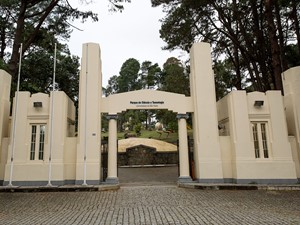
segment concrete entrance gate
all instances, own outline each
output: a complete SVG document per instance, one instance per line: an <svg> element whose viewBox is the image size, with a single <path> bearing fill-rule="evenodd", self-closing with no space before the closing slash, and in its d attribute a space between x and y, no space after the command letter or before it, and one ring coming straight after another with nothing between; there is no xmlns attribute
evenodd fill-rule
<svg viewBox="0 0 300 225"><path fill-rule="evenodd" d="M180 147L179 145L180 163L179 183L190 181L186 124L187 113L192 114L194 142L194 174L197 182L211 183L216 182L225 183L294 184L300 181L300 119L300 91L300 67L291 68L282 74L285 94L283 97L280 91L255 92L233 91L216 103L215 92L209 45L205 43L194 44L191 50L191 72L190 77L191 97L152 90L142 90L102 97L102 83L100 49L97 44L84 44L80 80L79 107L79 134L75 136L75 106L63 91L54 91L50 95L41 93L18 92L19 104L12 103L14 114L9 119L11 76L0 69L0 185L34 186L71 184L92 185L102 183L100 154L101 138L101 113L108 113L109 124L108 176L106 182L118 184L117 167L117 121L117 114L128 109L167 109L176 112L178 116ZM221 128L218 134L218 122Z"/></svg>
<svg viewBox="0 0 300 225"><path fill-rule="evenodd" d="M77 148L76 179L76 184L95 184L99 183L100 171L99 166L101 161L99 157L99 151L101 144L101 113L107 113L109 122L108 161L108 176L106 180L107 183L118 183L117 170L117 114L128 109L167 109L177 113L179 133L179 162L180 166L179 171L180 175L178 179L179 182L187 182L191 181L189 170L188 151L187 130L186 125L187 113L191 113L193 121L195 175L197 180L203 182L223 182L223 176L220 145L218 131L217 110L215 98L215 90L210 51L210 45L206 43L198 43L194 44L191 50L191 72L190 77L191 97L187 97L183 95L153 90L143 90L111 95L102 99L102 78L101 67L100 48L98 44L91 43L83 44L83 51L81 67L79 97L79 118Z"/></svg>

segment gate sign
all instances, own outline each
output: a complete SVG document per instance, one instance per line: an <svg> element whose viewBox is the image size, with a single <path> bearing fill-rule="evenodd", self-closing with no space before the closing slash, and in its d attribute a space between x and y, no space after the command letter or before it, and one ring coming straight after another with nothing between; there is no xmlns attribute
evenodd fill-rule
<svg viewBox="0 0 300 225"><path fill-rule="evenodd" d="M147 107L151 108L151 107L155 108L160 107L163 105L164 105L164 101L130 101L130 104L133 105L138 108L141 107Z"/></svg>
<svg viewBox="0 0 300 225"><path fill-rule="evenodd" d="M193 105L191 97L188 97L182 94L173 93L155 90L144 89L142 90L134 91L122 93L114 94L107 97L102 98L101 108L100 111L104 113L115 114L125 111L129 109L167 109L174 112L180 113L193 112Z"/></svg>

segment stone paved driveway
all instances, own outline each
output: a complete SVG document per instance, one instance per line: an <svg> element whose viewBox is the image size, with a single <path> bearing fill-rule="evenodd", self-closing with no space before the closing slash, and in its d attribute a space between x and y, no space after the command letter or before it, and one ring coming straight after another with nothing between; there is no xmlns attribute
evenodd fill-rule
<svg viewBox="0 0 300 225"><path fill-rule="evenodd" d="M0 193L0 224L73 224L167 224L285 224L300 224L300 191L269 192L265 191L221 191L189 189L185 189L172 185L161 185L159 186L122 186L121 189L115 191L93 192L53 192L45 193L41 192L33 193Z"/></svg>

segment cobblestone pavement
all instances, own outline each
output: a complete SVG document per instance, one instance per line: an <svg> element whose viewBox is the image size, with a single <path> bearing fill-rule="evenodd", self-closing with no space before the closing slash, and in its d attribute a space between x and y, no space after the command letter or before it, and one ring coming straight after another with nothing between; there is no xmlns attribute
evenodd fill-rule
<svg viewBox="0 0 300 225"><path fill-rule="evenodd" d="M0 224L73 224L167 224L285 224L300 224L300 191L294 191L217 191L209 190L185 189L172 185L160 185L158 186L123 186L118 190L114 191L92 192L60 192L12 193L0 193Z"/></svg>

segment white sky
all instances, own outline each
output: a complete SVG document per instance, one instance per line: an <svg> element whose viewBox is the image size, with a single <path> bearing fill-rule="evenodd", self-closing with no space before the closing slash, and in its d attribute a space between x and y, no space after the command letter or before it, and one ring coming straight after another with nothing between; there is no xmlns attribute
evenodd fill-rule
<svg viewBox="0 0 300 225"><path fill-rule="evenodd" d="M108 79L114 75L118 75L122 65L128 58L135 58L141 63L146 60L157 63L162 67L163 64L168 58L173 56L183 60L186 60L186 54L181 51L174 51L172 52L160 49L166 44L160 39L159 30L161 25L159 21L164 15L161 8L151 8L151 0L134 0L129 4L125 4L125 9L122 13L118 13L109 12L108 0L99 0L89 5L79 5L77 1L73 1L73 7L80 7L81 11L89 9L98 14L99 18L99 22L92 22L89 20L84 23L77 22L73 25L85 31L79 31L74 29L68 44L72 54L81 57L82 51L82 44L89 42L99 43L101 50L103 81L103 86L106 87Z"/></svg>

